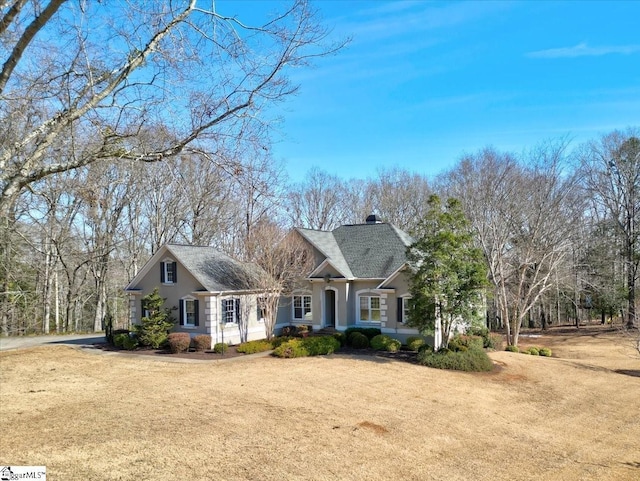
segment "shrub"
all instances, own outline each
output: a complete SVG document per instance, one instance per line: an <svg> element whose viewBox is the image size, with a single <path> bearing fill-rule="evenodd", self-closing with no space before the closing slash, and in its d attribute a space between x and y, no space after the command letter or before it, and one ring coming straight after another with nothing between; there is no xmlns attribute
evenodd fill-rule
<svg viewBox="0 0 640 481"><path fill-rule="evenodd" d="M220 342L215 344L213 349L214 353L220 354L224 354L228 349L228 344Z"/></svg>
<svg viewBox="0 0 640 481"><path fill-rule="evenodd" d="M135 326L136 331L140 344L157 349L167 341L169 332L173 326L174 319L170 316L170 311L167 309L163 309L164 300L160 295L156 287L152 293L142 298L142 301L145 307L149 312L149 316L141 318L141 324Z"/></svg>
<svg viewBox="0 0 640 481"><path fill-rule="evenodd" d="M423 365L434 368L464 371L471 372L485 372L493 370L493 364L483 349L469 349L465 351L454 351L444 350L432 353L426 350L418 354L418 362Z"/></svg>
<svg viewBox="0 0 640 481"><path fill-rule="evenodd" d="M312 337L289 340L283 343L274 350L273 355L278 357L289 358L302 357L309 356L324 355L332 353L340 347L339 341L332 336L320 336L318 337Z"/></svg>
<svg viewBox="0 0 640 481"><path fill-rule="evenodd" d="M527 351L528 354L537 356L539 355L539 351L537 347L530 347Z"/></svg>
<svg viewBox="0 0 640 481"><path fill-rule="evenodd" d="M240 344L237 348L238 352L246 354L252 354L267 351L273 349L273 345L271 341L265 340L255 340Z"/></svg>
<svg viewBox="0 0 640 481"><path fill-rule="evenodd" d="M407 342L406 344L408 349L412 351L417 351L421 348L420 347L426 344L426 342L423 338L414 336L412 336L407 338Z"/></svg>
<svg viewBox="0 0 640 481"><path fill-rule="evenodd" d="M331 354L341 347L339 341L332 336L319 336L317 337L310 337L303 340L302 343L303 347L308 351L310 356Z"/></svg>
<svg viewBox="0 0 640 481"><path fill-rule="evenodd" d="M122 345L123 348L127 350L133 350L137 348L138 346L138 339L132 336L128 335L124 339Z"/></svg>
<svg viewBox="0 0 640 481"><path fill-rule="evenodd" d="M282 336L274 338L273 338L271 342L274 349L278 347L282 344L290 340L294 339L294 337L290 336Z"/></svg>
<svg viewBox="0 0 640 481"><path fill-rule="evenodd" d="M482 337L483 339L488 338L489 334L489 329L483 326L471 326L466 332L467 335Z"/></svg>
<svg viewBox="0 0 640 481"><path fill-rule="evenodd" d="M347 340L348 345L357 349L364 349L369 347L369 340L366 335L361 332L356 331L351 333L348 337L348 342Z"/></svg>
<svg viewBox="0 0 640 481"><path fill-rule="evenodd" d="M353 332L357 332L362 334L366 336L370 340L377 335L381 334L381 330L378 328L372 328L354 327L350 327L345 330L345 334L347 338L347 343L350 336Z"/></svg>
<svg viewBox="0 0 640 481"><path fill-rule="evenodd" d="M295 326L295 335L298 336L303 336L309 333L310 329L310 326L302 324L302 325Z"/></svg>
<svg viewBox="0 0 640 481"><path fill-rule="evenodd" d="M468 350L473 349L481 350L484 345L483 338L478 336L466 335L456 335L450 340L448 344L448 348L452 351L464 351Z"/></svg>
<svg viewBox="0 0 640 481"><path fill-rule="evenodd" d="M211 348L211 342L212 340L210 335L199 334L201 335L197 335L193 338L193 342L195 350L199 352L202 352Z"/></svg>
<svg viewBox="0 0 640 481"><path fill-rule="evenodd" d="M418 348L418 354L425 353L431 353L433 352L433 348L432 346L425 343Z"/></svg>
<svg viewBox="0 0 640 481"><path fill-rule="evenodd" d="M511 345L507 345L505 349L506 351L511 352L516 352L516 353L520 352L520 349L518 347L518 346Z"/></svg>
<svg viewBox="0 0 640 481"><path fill-rule="evenodd" d="M168 335L168 342L169 348L172 353L177 353L184 352L188 351L191 341L191 337L188 333L180 332L175 332Z"/></svg>
<svg viewBox="0 0 640 481"><path fill-rule="evenodd" d="M284 358L292 358L308 356L308 352L304 349L302 345L303 339L291 339L282 343L277 347L274 350L272 354L274 356Z"/></svg>
<svg viewBox="0 0 640 481"><path fill-rule="evenodd" d="M129 337L129 335L128 330L126 333L122 333L114 334L113 337L113 343L115 347L122 348L124 347L124 344Z"/></svg>
<svg viewBox="0 0 640 481"><path fill-rule="evenodd" d="M401 346L401 342L387 335L379 334L371 339L370 343L372 348L378 350L382 350L390 352L397 352Z"/></svg>
<svg viewBox="0 0 640 481"><path fill-rule="evenodd" d="M333 334L333 337L337 339L340 343L341 346L345 346L347 342L347 338L344 332L337 332Z"/></svg>
<svg viewBox="0 0 640 481"><path fill-rule="evenodd" d="M296 333L296 327L294 326L286 326L282 328L281 335L283 337L290 337L295 335Z"/></svg>
<svg viewBox="0 0 640 481"><path fill-rule="evenodd" d="M503 341L502 335L498 334L493 334L492 332L485 340L484 347L489 349L493 349L498 350L502 349L502 345Z"/></svg>
<svg viewBox="0 0 640 481"><path fill-rule="evenodd" d="M551 349L544 347L542 348L540 348L539 353L540 356L551 357L552 353Z"/></svg>

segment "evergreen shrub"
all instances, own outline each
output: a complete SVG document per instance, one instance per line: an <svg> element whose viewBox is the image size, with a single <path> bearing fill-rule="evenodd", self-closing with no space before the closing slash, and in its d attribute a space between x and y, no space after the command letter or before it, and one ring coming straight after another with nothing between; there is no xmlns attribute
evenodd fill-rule
<svg viewBox="0 0 640 481"><path fill-rule="evenodd" d="M348 339L347 344L352 347L358 349L364 349L368 348L370 344L367 336L363 333L358 331L353 331L355 332L350 333L347 339Z"/></svg>
<svg viewBox="0 0 640 481"><path fill-rule="evenodd" d="M389 335L379 334L371 339L370 344L373 349L391 352L397 352L401 346L401 342L388 336Z"/></svg>
<svg viewBox="0 0 640 481"><path fill-rule="evenodd" d="M335 338L339 341L341 346L345 346L347 342L347 337L345 333L343 332L336 332L334 333L333 334L334 339Z"/></svg>
<svg viewBox="0 0 640 481"><path fill-rule="evenodd" d="M551 357L552 353L551 349L544 347L542 348L540 348L539 353L540 356Z"/></svg>
<svg viewBox="0 0 640 481"><path fill-rule="evenodd" d="M420 347L426 344L426 342L422 337L412 336L407 338L407 342L406 344L407 348L411 351L417 351L421 348Z"/></svg>
<svg viewBox="0 0 640 481"><path fill-rule="evenodd" d="M332 336L316 336L318 337L296 338L284 342L274 349L273 355L277 357L288 358L302 357L331 354L341 347L339 341Z"/></svg>
<svg viewBox="0 0 640 481"><path fill-rule="evenodd" d="M443 350L436 352L430 352L426 350L418 354L418 362L424 366L441 369L456 370L470 372L487 372L493 370L493 363L483 349L468 349L465 351L455 351Z"/></svg>
<svg viewBox="0 0 640 481"><path fill-rule="evenodd" d="M344 332L348 342L349 337L353 332L357 332L363 334L370 340L377 335L381 334L381 330L378 328L351 327L350 327L345 330Z"/></svg>
<svg viewBox="0 0 640 481"><path fill-rule="evenodd" d="M256 353L263 352L273 349L273 345L271 341L265 340L255 340L253 341L249 341L241 344L236 348L238 352L246 354L252 354Z"/></svg>
<svg viewBox="0 0 640 481"><path fill-rule="evenodd" d="M228 344L220 342L215 344L213 349L214 353L220 354L224 354L228 349Z"/></svg>
<svg viewBox="0 0 640 481"><path fill-rule="evenodd" d="M125 333L118 333L113 335L113 344L115 347L122 348L124 347L124 344L129 337L128 331Z"/></svg>
<svg viewBox="0 0 640 481"><path fill-rule="evenodd" d="M138 341L136 337L129 335L128 334L124 340L123 339L122 347L127 350L133 350L137 348L138 346Z"/></svg>

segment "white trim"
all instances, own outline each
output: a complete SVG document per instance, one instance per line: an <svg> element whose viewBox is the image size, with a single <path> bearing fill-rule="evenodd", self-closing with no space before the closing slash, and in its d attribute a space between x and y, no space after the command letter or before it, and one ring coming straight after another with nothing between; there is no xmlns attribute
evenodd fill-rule
<svg viewBox="0 0 640 481"><path fill-rule="evenodd" d="M176 280L177 262L176 260L170 257L165 257L160 261L163 268L163 272L164 282L160 283L163 285L176 285ZM176 263L176 267L175 271L172 271L172 276L173 278L170 282L168 279L168 275L169 271L168 268L169 265L173 266L174 263Z"/></svg>
<svg viewBox="0 0 640 481"><path fill-rule="evenodd" d="M297 292L292 293L291 298L291 320L294 322L303 322L312 323L313 307L313 295L307 291ZM295 317L295 297L301 297L301 306L303 318L299 318ZM307 313L305 313L304 297L309 297L309 310L308 314L312 317L307 320Z"/></svg>
<svg viewBox="0 0 640 481"><path fill-rule="evenodd" d="M381 328L381 332L387 334L391 334L395 333L400 334L419 334L419 330L417 329L406 328L402 329L386 328Z"/></svg>
<svg viewBox="0 0 640 481"><path fill-rule="evenodd" d="M378 293L375 289L368 288L366 289L361 289L355 292L356 298L354 303L355 307L355 317L356 325L371 326L380 326L384 320L386 322L386 306L382 302L383 294ZM380 312L380 321L375 321L361 320L360 315L360 298L363 297L375 297L380 299L380 306L378 309ZM369 312L371 312L370 301L369 303Z"/></svg>
<svg viewBox="0 0 640 481"><path fill-rule="evenodd" d="M392 281L407 267L408 263L404 262L406 263L403 264L390 275L379 284L378 288L383 289L385 285L391 282Z"/></svg>
<svg viewBox="0 0 640 481"><path fill-rule="evenodd" d="M309 277L313 277L315 273L320 271L325 268L325 267L330 266L337 272L344 277L347 277L344 273L333 264L329 258L325 258L325 260L320 263L308 276Z"/></svg>
<svg viewBox="0 0 640 481"><path fill-rule="evenodd" d="M402 309L401 324L406 325L407 321L408 323L408 318L405 318L405 304L406 300L411 299L412 299L412 294L408 293L401 296L398 296L397 299L401 299L402 301Z"/></svg>
<svg viewBox="0 0 640 481"><path fill-rule="evenodd" d="M191 329L198 327L195 322L199 320L195 319L193 324L187 324L187 301L197 301L197 299L190 295L185 296L180 298L182 302L183 308L182 317L185 323L179 326L182 328ZM195 312L194 313L194 316L199 313ZM194 312L195 311L195 303L194 305Z"/></svg>

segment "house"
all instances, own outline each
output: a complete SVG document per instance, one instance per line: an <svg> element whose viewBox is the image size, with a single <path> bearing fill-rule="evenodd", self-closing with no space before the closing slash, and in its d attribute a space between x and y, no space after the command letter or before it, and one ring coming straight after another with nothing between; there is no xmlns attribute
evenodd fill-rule
<svg viewBox="0 0 640 481"><path fill-rule="evenodd" d="M341 332L351 326L380 328L382 332L405 342L407 337L419 335L418 330L408 326L408 303L411 296L408 283L406 249L414 242L410 235L390 224L381 222L375 215L367 217L365 224L343 225L331 231L323 231L299 228L294 230L309 244L314 256L315 268L308 275L306 285L295 291L288 302L282 304L279 310L276 328L292 325L304 324L311 325L314 330L333 328Z"/></svg>
<svg viewBox="0 0 640 481"><path fill-rule="evenodd" d="M165 244L148 261L124 290L130 295L130 322L137 325L146 314L142 299L157 287L176 322L175 331L187 332L193 336L200 334L212 335L212 344L219 342L235 344L247 340L262 339L266 337L264 321L258 307L258 299L262 293L256 288L259 269L254 265L240 262L211 247Z"/></svg>

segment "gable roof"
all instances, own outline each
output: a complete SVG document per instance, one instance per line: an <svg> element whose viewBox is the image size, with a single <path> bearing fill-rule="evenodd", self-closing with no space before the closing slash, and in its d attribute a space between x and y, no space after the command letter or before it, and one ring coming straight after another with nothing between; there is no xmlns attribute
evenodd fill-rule
<svg viewBox="0 0 640 481"><path fill-rule="evenodd" d="M406 248L413 243L413 239L405 232L388 223L370 223L366 224L343 225L330 232L305 229L297 229L308 241L322 253L333 266L349 278L385 279L394 273L406 263Z"/></svg>
<svg viewBox="0 0 640 481"><path fill-rule="evenodd" d="M220 251L212 247L202 246L193 246L174 244L164 244L152 257L125 290L132 290L153 266L157 265L161 258L171 256L187 270L205 290L210 292L229 291L256 290L259 285L258 280L263 272L259 267L253 264L241 262L232 258Z"/></svg>

